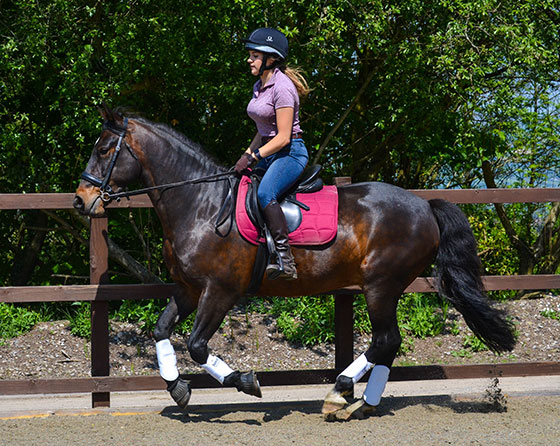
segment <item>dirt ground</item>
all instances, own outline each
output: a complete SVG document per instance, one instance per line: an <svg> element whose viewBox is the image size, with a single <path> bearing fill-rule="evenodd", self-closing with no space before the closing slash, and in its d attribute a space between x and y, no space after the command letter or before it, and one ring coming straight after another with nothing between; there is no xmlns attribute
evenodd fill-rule
<svg viewBox="0 0 560 446"><path fill-rule="evenodd" d="M546 295L537 299L511 301L504 305L515 323L519 336L515 350L499 357L488 351L474 352L463 345L465 337L470 333L463 320L455 311L451 309L448 318L457 322L458 334L452 333L449 327L440 335L425 339L407 339L405 353L397 357L396 365L453 364L505 362L560 361L560 321L541 314L549 310L560 314L560 296ZM288 342L278 330L274 319L263 315L246 313L240 308L229 314L222 327L210 341L210 348L234 369L262 371L300 369L334 368L334 344L324 344L308 347ZM30 333L0 343L0 379L58 378L90 376L90 346L88 340L73 336L70 332L67 320L38 324ZM137 325L119 322L111 322L110 345L111 376L144 375L156 375L157 371L154 340ZM179 369L182 373L203 372L191 359L186 348L186 336L173 335L171 339L177 353ZM370 335L356 333L354 345L355 356L366 350L370 341Z"/></svg>
<svg viewBox="0 0 560 446"><path fill-rule="evenodd" d="M79 444L111 446L178 445L245 445L249 446L276 445L401 445L496 445L519 446L543 445L551 446L560 444L560 397L519 397L509 399L506 412L496 411L488 402L475 399L454 399L442 397L416 397L384 398L376 414L365 419L342 422L327 422L320 416L320 402L294 403L249 409L232 406L219 411L203 410L186 415L176 410L145 414L107 414L87 416L53 416L42 418L0 420L0 446L67 446Z"/></svg>

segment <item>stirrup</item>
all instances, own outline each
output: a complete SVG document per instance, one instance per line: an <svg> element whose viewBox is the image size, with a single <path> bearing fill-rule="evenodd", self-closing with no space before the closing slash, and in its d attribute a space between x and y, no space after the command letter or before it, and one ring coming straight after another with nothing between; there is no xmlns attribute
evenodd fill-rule
<svg viewBox="0 0 560 446"><path fill-rule="evenodd" d="M294 280L298 278L297 271L294 265L293 273L286 272L283 266L273 263L267 265L266 270L267 279L272 280L280 279L289 280Z"/></svg>

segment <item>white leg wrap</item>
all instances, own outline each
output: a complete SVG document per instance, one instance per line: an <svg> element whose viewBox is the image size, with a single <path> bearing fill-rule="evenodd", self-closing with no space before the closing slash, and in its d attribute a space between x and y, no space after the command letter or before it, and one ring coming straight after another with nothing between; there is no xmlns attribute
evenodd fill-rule
<svg viewBox="0 0 560 446"><path fill-rule="evenodd" d="M373 367L373 363L370 363L366 358L365 354L362 354L343 371L339 376L343 375L352 379L355 384Z"/></svg>
<svg viewBox="0 0 560 446"><path fill-rule="evenodd" d="M368 404L372 406L377 406L380 402L381 397L385 389L386 384L388 380L390 369L383 365L375 365L372 371L365 390L363 396L364 401Z"/></svg>
<svg viewBox="0 0 560 446"><path fill-rule="evenodd" d="M209 355L206 364L202 365L202 368L218 381L223 384L225 377L234 372L224 361L217 357L213 355Z"/></svg>
<svg viewBox="0 0 560 446"><path fill-rule="evenodd" d="M179 377L179 373L177 367L177 362L175 352L171 344L169 339L164 339L156 343L156 350L158 362L159 369L161 377L167 381L173 381Z"/></svg>

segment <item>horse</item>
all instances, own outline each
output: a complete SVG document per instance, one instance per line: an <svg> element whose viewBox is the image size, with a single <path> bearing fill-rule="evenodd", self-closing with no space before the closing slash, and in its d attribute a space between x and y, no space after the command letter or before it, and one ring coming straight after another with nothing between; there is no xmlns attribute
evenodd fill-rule
<svg viewBox="0 0 560 446"><path fill-rule="evenodd" d="M349 286L359 286L364 294L371 326L371 345L339 375L325 399L322 411L327 415L351 408L348 404L356 382L371 371L367 386L355 412L373 410L379 403L392 365L402 341L397 323L397 303L407 286L435 262L439 292L455 306L473 332L495 353L513 350L515 343L512 325L505 312L493 307L486 296L480 277L481 264L477 254L475 238L466 217L456 205L441 199L427 201L399 187L379 182L366 182L338 186L338 224L336 238L324 246L295 246L293 250L299 277L292 281L263 279L256 296L293 296L316 295ZM256 372L233 371L221 358L209 352L208 343L229 311L248 290L258 248L244 240L234 228L227 236L218 234L212 222L220 210L229 187L227 181L199 182L200 178L225 177L231 173L217 162L198 144L168 126L103 105L99 110L104 123L76 192L73 205L81 214L93 217L105 216L106 204L133 181L140 181L145 187L163 228L163 252L166 265L179 291L170 298L154 329L159 370L172 398L182 409L186 409L191 395L190 384L179 376L174 348L168 340L175 326L196 309L196 317L187 344L191 358L222 384L257 397L262 395Z"/></svg>

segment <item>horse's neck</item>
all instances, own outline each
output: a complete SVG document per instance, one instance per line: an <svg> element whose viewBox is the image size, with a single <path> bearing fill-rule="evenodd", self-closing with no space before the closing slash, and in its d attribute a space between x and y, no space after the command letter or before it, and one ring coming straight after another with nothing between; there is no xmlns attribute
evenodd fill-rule
<svg viewBox="0 0 560 446"><path fill-rule="evenodd" d="M225 170L197 147L183 147L180 142L158 136L159 140L154 145L152 136L150 143L145 144L145 156L143 163L142 182L147 186L157 186L187 180L192 180L222 172ZM209 183L201 183L151 191L149 195L165 229L171 229L180 226L186 229L191 225L196 225L213 219L221 204L227 185L226 181L220 181Z"/></svg>

